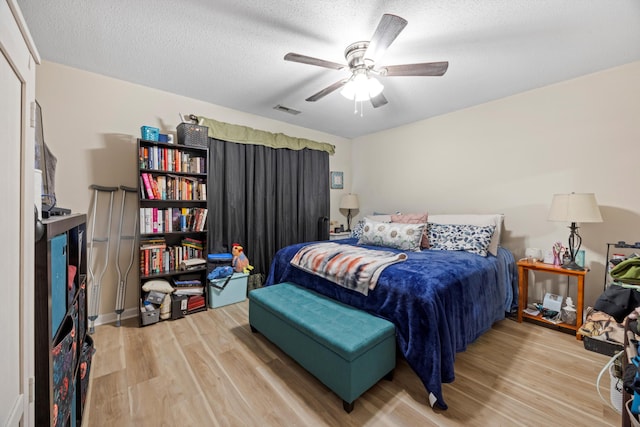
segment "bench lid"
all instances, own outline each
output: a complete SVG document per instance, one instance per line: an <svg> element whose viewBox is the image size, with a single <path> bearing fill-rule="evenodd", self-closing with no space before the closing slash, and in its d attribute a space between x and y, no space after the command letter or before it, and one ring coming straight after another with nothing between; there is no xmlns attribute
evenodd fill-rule
<svg viewBox="0 0 640 427"><path fill-rule="evenodd" d="M283 283L253 290L249 294L249 298L296 328L322 345L332 350L346 360L351 361L386 339L395 336L395 326L390 322L361 310L347 305L293 283Z"/></svg>

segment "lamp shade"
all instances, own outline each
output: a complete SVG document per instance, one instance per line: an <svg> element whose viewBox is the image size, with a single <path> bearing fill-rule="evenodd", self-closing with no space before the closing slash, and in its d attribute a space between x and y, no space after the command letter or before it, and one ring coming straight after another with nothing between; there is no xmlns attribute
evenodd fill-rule
<svg viewBox="0 0 640 427"><path fill-rule="evenodd" d="M577 223L596 222L601 222L603 221L594 193L571 193L569 194L555 194L553 197L550 210L548 216L548 220L553 221L573 222Z"/></svg>
<svg viewBox="0 0 640 427"><path fill-rule="evenodd" d="M339 208L343 209L358 209L359 207L358 195L349 193L342 196L340 204Z"/></svg>

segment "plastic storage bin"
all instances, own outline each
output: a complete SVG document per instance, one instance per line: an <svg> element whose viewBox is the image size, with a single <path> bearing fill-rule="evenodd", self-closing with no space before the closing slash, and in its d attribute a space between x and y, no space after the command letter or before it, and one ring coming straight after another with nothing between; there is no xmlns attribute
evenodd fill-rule
<svg viewBox="0 0 640 427"><path fill-rule="evenodd" d="M159 128L152 127L148 126L142 126L141 129L141 136L143 140L154 141L158 141L159 139Z"/></svg>
<svg viewBox="0 0 640 427"><path fill-rule="evenodd" d="M216 308L231 304L240 302L246 300L247 291L248 273L234 273L231 277L225 287L226 278L217 279L209 281L209 308ZM224 286L224 289L220 289L215 286L221 287Z"/></svg>
<svg viewBox="0 0 640 427"><path fill-rule="evenodd" d="M153 311L149 311L141 312L142 324L144 326L156 323L159 321L159 314L160 310L158 309L154 309Z"/></svg>

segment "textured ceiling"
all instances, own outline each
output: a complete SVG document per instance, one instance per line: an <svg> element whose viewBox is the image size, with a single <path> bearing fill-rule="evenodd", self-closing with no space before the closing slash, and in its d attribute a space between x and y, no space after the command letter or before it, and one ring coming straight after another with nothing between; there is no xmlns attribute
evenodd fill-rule
<svg viewBox="0 0 640 427"><path fill-rule="evenodd" d="M235 109L336 135L351 138L435 116L604 69L640 60L640 0L407 0L403 1L317 0L244 1L240 0L54 0L17 0L43 59ZM385 65L449 60L449 69L443 77L381 77L388 104L375 110L367 102L363 116L353 114L354 104L336 91L315 103L305 102L305 98L348 75L348 71L337 71L282 60L289 51L345 64L344 47L355 41L370 39L383 13L393 13L408 20L408 24L379 63ZM272 109L277 103L302 112L297 116Z"/></svg>

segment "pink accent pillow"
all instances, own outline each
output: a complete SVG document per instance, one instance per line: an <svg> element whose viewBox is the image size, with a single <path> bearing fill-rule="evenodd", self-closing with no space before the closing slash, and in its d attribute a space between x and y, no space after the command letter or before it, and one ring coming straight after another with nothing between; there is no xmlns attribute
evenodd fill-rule
<svg viewBox="0 0 640 427"><path fill-rule="evenodd" d="M412 213L408 214L391 214L391 222L409 224L426 224L428 217L428 213L419 214L417 213ZM424 249L429 248L428 236L427 231L425 226L422 237L420 246Z"/></svg>

